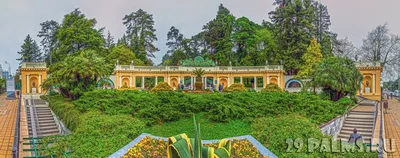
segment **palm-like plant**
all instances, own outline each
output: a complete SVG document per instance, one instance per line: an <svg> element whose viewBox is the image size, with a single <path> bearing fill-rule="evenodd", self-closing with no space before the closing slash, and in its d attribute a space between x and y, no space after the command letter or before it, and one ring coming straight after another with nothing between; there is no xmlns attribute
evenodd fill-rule
<svg viewBox="0 0 400 158"><path fill-rule="evenodd" d="M205 70L201 68L197 69L196 67L193 71L193 74L200 78L205 74Z"/></svg>

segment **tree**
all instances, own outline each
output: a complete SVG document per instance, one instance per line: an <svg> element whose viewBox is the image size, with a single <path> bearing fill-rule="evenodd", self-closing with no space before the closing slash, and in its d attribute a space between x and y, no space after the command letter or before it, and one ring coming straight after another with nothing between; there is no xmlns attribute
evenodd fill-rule
<svg viewBox="0 0 400 158"><path fill-rule="evenodd" d="M99 29L95 28L96 23L96 19L88 19L79 9L75 9L75 10L68 14L64 16L63 22L60 26L59 30L57 32L57 37L58 45L56 50L53 54L55 61L52 62L56 62L61 61L65 58L70 55L79 55L80 50L94 50L100 53L102 48L103 48L104 40L102 33L103 33L103 28Z"/></svg>
<svg viewBox="0 0 400 158"><path fill-rule="evenodd" d="M231 40L231 34L233 30L233 26L235 18L230 12L230 11L221 4L220 5L217 14L216 18L211 21L205 25L204 25L203 29L204 33L204 38L206 42L209 46L209 50L205 56L210 58L218 63L218 65L227 66L232 60L233 56L232 47L233 49L233 44Z"/></svg>
<svg viewBox="0 0 400 158"><path fill-rule="evenodd" d="M6 86L6 79L2 78L0 78L0 93Z"/></svg>
<svg viewBox="0 0 400 158"><path fill-rule="evenodd" d="M187 59L187 57L183 50L179 49L179 50L174 51L170 57L167 59L169 59L168 61L169 63L167 64L173 66L177 66L181 65L182 62L186 59Z"/></svg>
<svg viewBox="0 0 400 158"><path fill-rule="evenodd" d="M347 57L355 60L357 55L356 56L357 49L350 40L346 37L347 38L335 40L333 44L333 55L339 57Z"/></svg>
<svg viewBox="0 0 400 158"><path fill-rule="evenodd" d="M114 39L113 35L112 37L110 31L108 31L107 36L105 40L105 44L104 45L105 48L110 50L111 49L115 46Z"/></svg>
<svg viewBox="0 0 400 158"><path fill-rule="evenodd" d="M137 66L143 66L144 64L144 62L136 58L135 53L134 53L128 48L124 45L119 45L119 46L112 48L111 53L106 56L106 62L112 65L117 63L117 61L118 59L118 63L122 65L130 65L132 61L134 65Z"/></svg>
<svg viewBox="0 0 400 158"><path fill-rule="evenodd" d="M312 84L318 86L324 87L324 90L330 91L329 92L331 100L336 101L343 97L347 95L354 97L357 91L360 87L363 80L363 77L359 70L356 67L353 61L347 58L335 57L329 57L321 60L318 64L315 71L314 79Z"/></svg>
<svg viewBox="0 0 400 158"><path fill-rule="evenodd" d="M23 62L38 62L42 61L42 54L40 51L39 47L36 42L31 38L29 34L28 34L24 41L24 42L21 47L21 50L17 53L21 55L21 57L17 59L18 61Z"/></svg>
<svg viewBox="0 0 400 158"><path fill-rule="evenodd" d="M323 56L328 56L332 55L332 44L337 35L329 30L329 28L331 25L330 17L327 6L322 5L322 4L317 1L312 1L313 5L315 8L315 17L316 17L313 22L314 27L315 25L316 30L314 34L321 46L321 49Z"/></svg>
<svg viewBox="0 0 400 158"><path fill-rule="evenodd" d="M268 63L264 63L266 62L270 62L268 64L274 64L278 63L279 57L277 53L277 48L278 46L272 32L267 28L262 28L258 30L257 30L255 34L255 38L257 46L257 50L259 51L258 56L256 60L257 65L263 65Z"/></svg>
<svg viewBox="0 0 400 158"><path fill-rule="evenodd" d="M54 50L57 45L57 34L60 27L60 26L56 21L50 20L52 21L47 21L40 23L41 27L42 27L37 36L41 38L42 38L41 45L43 48L45 55L44 53L44 58L45 58L48 64L48 65L52 64L52 59L51 54Z"/></svg>
<svg viewBox="0 0 400 158"><path fill-rule="evenodd" d="M316 29L313 23L315 20L315 8L316 7L312 6L311 0L276 0L274 4L276 6L275 10L270 12L269 14L274 27L274 33L276 38L279 45L279 50L281 50L279 58L284 61L284 66L286 70L288 75L296 75L303 61L301 59L309 44L311 38Z"/></svg>
<svg viewBox="0 0 400 158"><path fill-rule="evenodd" d="M140 8L138 11L130 13L129 15L125 15L123 19L123 23L127 28L126 32L128 45L140 60L145 61L146 64L153 64L150 58L154 58L154 52L158 51L158 48L153 45L153 42L157 41L157 38L155 34L156 29L154 28L154 24L153 15L149 14Z"/></svg>
<svg viewBox="0 0 400 158"><path fill-rule="evenodd" d="M182 49L183 45L182 47L183 36L180 32L179 34L179 29L178 29L173 26L170 29L170 30L167 35L167 42L166 44L170 50L169 49L167 53L171 53L178 49Z"/></svg>
<svg viewBox="0 0 400 158"><path fill-rule="evenodd" d="M302 59L304 62L304 63L301 67L301 69L298 74L299 77L302 78L313 78L316 66L320 61L322 58L321 46L317 41L314 37L306 51L302 57Z"/></svg>
<svg viewBox="0 0 400 158"><path fill-rule="evenodd" d="M237 19L234 26L234 32L232 35L233 42L235 43L236 52L236 56L239 61L240 64L243 65L249 66L253 66L257 65L257 61L255 61L259 58L259 54L256 49L257 43L255 34L260 26L251 21L247 18L246 17L242 17L238 19Z"/></svg>
<svg viewBox="0 0 400 158"><path fill-rule="evenodd" d="M363 40L363 44L361 47L361 51L363 59L372 62L377 61L381 62L381 65L387 70L395 70L393 71L383 71L386 73L397 72L394 68L398 68L398 60L400 57L400 36L389 33L389 30L386 23L383 25L378 25L375 29L368 33L366 39Z"/></svg>
<svg viewBox="0 0 400 158"><path fill-rule="evenodd" d="M83 93L97 88L97 83L98 79L103 78L110 75L109 70L113 67L105 62L104 58L98 57L95 51L89 50L84 50L79 52L79 55L72 56L68 56L62 61L55 63L51 65L49 71L51 75L46 80L43 85L44 88L49 89L53 86L57 87L62 95L69 98L75 100L84 94Z"/></svg>

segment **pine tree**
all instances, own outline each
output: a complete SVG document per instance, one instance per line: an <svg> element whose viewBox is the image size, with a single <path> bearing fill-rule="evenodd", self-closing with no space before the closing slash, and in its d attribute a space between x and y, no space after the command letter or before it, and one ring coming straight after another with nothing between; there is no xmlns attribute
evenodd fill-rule
<svg viewBox="0 0 400 158"><path fill-rule="evenodd" d="M110 49L114 47L115 45L114 41L114 37L112 36L111 35L110 31L108 31L107 36L105 40L105 45L103 46L107 49Z"/></svg>
<svg viewBox="0 0 400 158"><path fill-rule="evenodd" d="M279 45L279 50L281 50L280 57L279 57L283 62L283 63L288 75L296 75L303 61L301 59L309 44L311 38L316 29L313 23L315 19L315 7L313 7L310 0L276 0L275 4L277 9L269 13L271 20L274 24L274 33L276 38Z"/></svg>
<svg viewBox="0 0 400 158"><path fill-rule="evenodd" d="M16 60L18 60L22 62L41 62L42 60L42 54L40 50L38 45L37 45L36 41L35 41L31 38L29 34L28 34L24 41L24 42L21 47L21 50L17 53L21 55L21 57Z"/></svg>
<svg viewBox="0 0 400 158"><path fill-rule="evenodd" d="M205 40L209 46L209 50L205 56L217 61L219 65L229 65L230 61L232 61L233 57L233 51L232 53L233 44L231 40L231 34L233 30L233 26L235 18L230 12L230 11L221 4L217 13L217 17L208 23L203 27L204 35Z"/></svg>
<svg viewBox="0 0 400 158"><path fill-rule="evenodd" d="M152 43L158 40L155 34L156 29L154 28L154 24L153 15L149 14L140 8L138 11L130 13L129 15L125 15L123 23L127 28L126 32L128 45L132 51L136 53L137 58L143 61L149 65L153 63L150 58L154 58L154 52L159 51L159 49Z"/></svg>
<svg viewBox="0 0 400 158"><path fill-rule="evenodd" d="M60 27L60 26L56 21L50 20L52 21L47 21L43 22L40 24L41 26L42 27L37 36L43 39L42 40L41 42L42 50L44 50L44 57L46 61L49 65L52 64L52 59L51 54L54 50L57 45L57 34Z"/></svg>

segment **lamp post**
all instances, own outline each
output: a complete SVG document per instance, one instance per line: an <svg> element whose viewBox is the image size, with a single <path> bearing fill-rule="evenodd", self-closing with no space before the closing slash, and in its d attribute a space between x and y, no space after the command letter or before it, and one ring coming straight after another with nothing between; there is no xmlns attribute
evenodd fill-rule
<svg viewBox="0 0 400 158"><path fill-rule="evenodd" d="M381 116L380 121L380 134L379 139L380 137L379 142L378 157L381 158L383 157L383 142L384 144L383 137L383 131L382 127L383 129L382 123L383 123L382 119L383 117L382 106L383 98L382 100L383 95L382 90L383 92L383 84L382 77L381 75L380 85L381 89L380 92L381 90L380 105L380 112Z"/></svg>

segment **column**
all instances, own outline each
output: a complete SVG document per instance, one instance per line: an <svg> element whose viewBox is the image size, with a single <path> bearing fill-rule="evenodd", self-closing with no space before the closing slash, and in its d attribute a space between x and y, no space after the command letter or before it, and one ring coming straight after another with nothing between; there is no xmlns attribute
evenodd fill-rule
<svg viewBox="0 0 400 158"><path fill-rule="evenodd" d="M145 78L146 77L142 76L142 89L146 88L145 87L144 85L145 85L144 81L145 83Z"/></svg>
<svg viewBox="0 0 400 158"><path fill-rule="evenodd" d="M190 86L191 84L190 89L193 90L193 76L190 76Z"/></svg>
<svg viewBox="0 0 400 158"><path fill-rule="evenodd" d="M282 88L281 85L280 74L278 77L278 86Z"/></svg>
<svg viewBox="0 0 400 158"><path fill-rule="evenodd" d="M228 78L228 85L225 86L228 87L230 86L230 77L228 76L227 80Z"/></svg>
<svg viewBox="0 0 400 158"><path fill-rule="evenodd" d="M363 82L364 84L363 80L361 83L361 87L360 94L362 95L364 93L364 89ZM363 76L364 78L366 77L364 76Z"/></svg>
<svg viewBox="0 0 400 158"><path fill-rule="evenodd" d="M41 92L42 87L41 89L42 80L42 76L43 75L39 74L38 88L38 93L41 94L42 90Z"/></svg>
<svg viewBox="0 0 400 158"><path fill-rule="evenodd" d="M221 78L217 77L217 84L216 82L218 88L220 80L220 79Z"/></svg>
<svg viewBox="0 0 400 158"><path fill-rule="evenodd" d="M155 79L155 85L159 84L158 83L158 76L156 76Z"/></svg>
<svg viewBox="0 0 400 158"><path fill-rule="evenodd" d="M167 81L168 85L170 85L170 76L168 76L168 80Z"/></svg>
<svg viewBox="0 0 400 158"><path fill-rule="evenodd" d="M27 94L31 93L30 92L30 75L28 75L30 74L26 75L27 79L27 84L26 82L27 88Z"/></svg>
<svg viewBox="0 0 400 158"><path fill-rule="evenodd" d="M373 95L375 95L376 91L376 77L375 73L373 73L373 77L372 90Z"/></svg>
<svg viewBox="0 0 400 158"><path fill-rule="evenodd" d="M179 75L178 78L178 86L181 82L181 79Z"/></svg>
<svg viewBox="0 0 400 158"><path fill-rule="evenodd" d="M129 82L130 87L134 87L132 85L132 76L129 77L129 81L130 83Z"/></svg>
<svg viewBox="0 0 400 158"><path fill-rule="evenodd" d="M270 84L270 76L268 74L267 78L267 82L265 83Z"/></svg>
<svg viewBox="0 0 400 158"><path fill-rule="evenodd" d="M243 84L243 78L244 77L240 76L240 83Z"/></svg>
<svg viewBox="0 0 400 158"><path fill-rule="evenodd" d="M254 90L258 89L257 88L257 78L258 77L254 76Z"/></svg>
<svg viewBox="0 0 400 158"><path fill-rule="evenodd" d="M205 75L204 80L204 89L208 88L206 86L207 79L206 81L207 77Z"/></svg>
<svg viewBox="0 0 400 158"><path fill-rule="evenodd" d="M123 84L122 81L122 76L119 76L119 88L121 88Z"/></svg>
<svg viewBox="0 0 400 158"><path fill-rule="evenodd" d="M136 87L136 76L133 76L133 87Z"/></svg>

